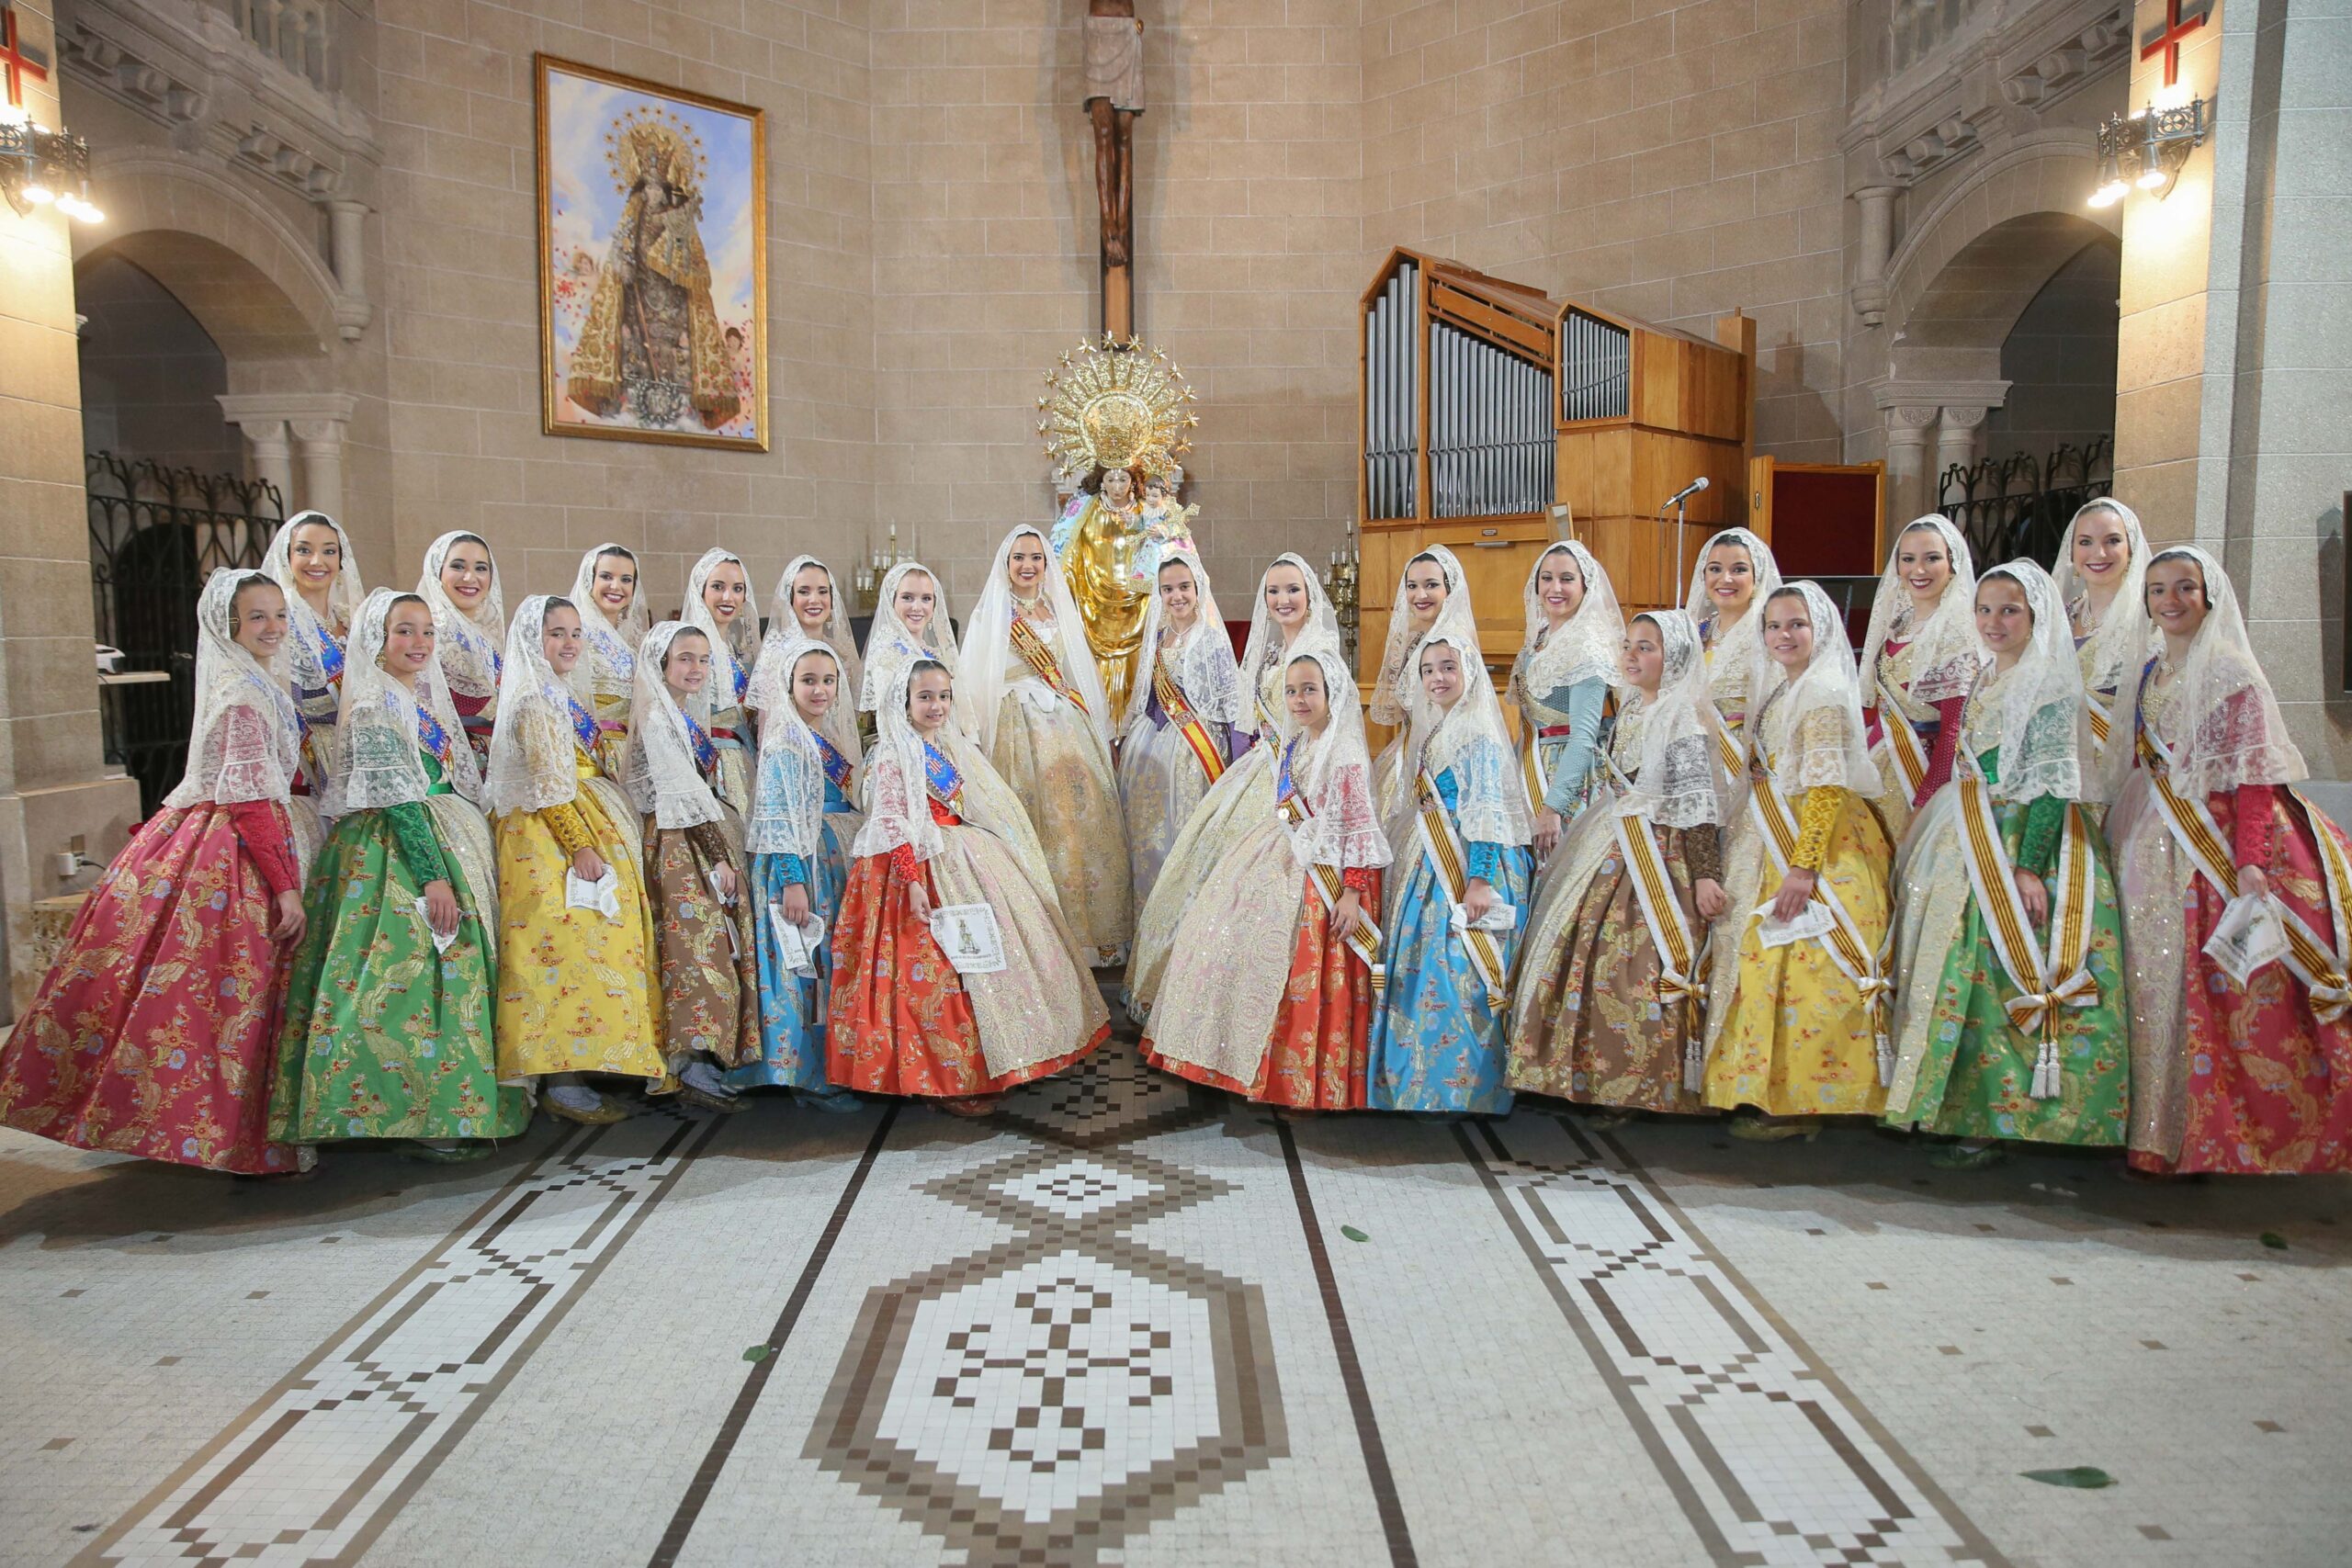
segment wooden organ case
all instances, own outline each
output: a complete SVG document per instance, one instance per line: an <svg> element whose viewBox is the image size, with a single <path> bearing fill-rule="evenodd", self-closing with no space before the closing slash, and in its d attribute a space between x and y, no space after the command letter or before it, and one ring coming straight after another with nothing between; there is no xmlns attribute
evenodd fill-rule
<svg viewBox="0 0 2352 1568"><path fill-rule="evenodd" d="M1740 314L1718 320L1719 343L1579 304L1554 302L1538 290L1421 253L1396 249L1361 298L1363 446L1359 497L1361 673L1376 677L1397 581L1408 559L1431 543L1447 545L1463 561L1489 666L1506 670L1523 638L1522 585L1536 558L1554 539L1574 536L1596 553L1628 610L1680 602L1673 530L1655 521L1660 502L1699 476L1710 484L1687 501L1681 570L1685 575L1708 534L1746 519L1754 321Z"/></svg>

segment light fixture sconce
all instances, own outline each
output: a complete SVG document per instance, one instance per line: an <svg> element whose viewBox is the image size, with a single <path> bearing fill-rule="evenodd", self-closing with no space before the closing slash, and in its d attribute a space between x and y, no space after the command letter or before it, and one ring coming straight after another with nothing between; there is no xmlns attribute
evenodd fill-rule
<svg viewBox="0 0 2352 1568"><path fill-rule="evenodd" d="M59 212L80 222L101 222L104 214L88 200L89 148L83 138L36 125L22 106L0 104L0 194L20 216L29 215L36 207L53 205Z"/></svg>
<svg viewBox="0 0 2352 1568"><path fill-rule="evenodd" d="M2114 115L2098 128L2098 184L2087 202L2095 209L2113 205L2136 186L2162 197L2169 194L2178 172L2189 155L2210 134L2206 100L2196 96L2185 103L2160 108L2152 104L2134 116Z"/></svg>

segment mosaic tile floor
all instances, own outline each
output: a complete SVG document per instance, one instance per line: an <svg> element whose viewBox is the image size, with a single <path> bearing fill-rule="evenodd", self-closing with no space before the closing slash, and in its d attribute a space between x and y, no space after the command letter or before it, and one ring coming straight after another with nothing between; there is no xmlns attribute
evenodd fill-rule
<svg viewBox="0 0 2352 1568"><path fill-rule="evenodd" d="M909 1107L830 1116L772 1100L731 1118L649 1111L607 1130L539 1127L481 1166L425 1168L378 1150L334 1155L307 1183L260 1185L87 1156L0 1133L0 1562L512 1564L2342 1564L2352 1525L2352 1182L2128 1184L2109 1161L2039 1155L1966 1175L1931 1169L1924 1148L1855 1127L1806 1145L1741 1145L1706 1123L1595 1125L1538 1110L1490 1123L1337 1117L1284 1122L1148 1071L1124 1043L978 1124ZM2111 1473L2108 1489L2056 1488L2019 1473L2085 1464Z"/></svg>

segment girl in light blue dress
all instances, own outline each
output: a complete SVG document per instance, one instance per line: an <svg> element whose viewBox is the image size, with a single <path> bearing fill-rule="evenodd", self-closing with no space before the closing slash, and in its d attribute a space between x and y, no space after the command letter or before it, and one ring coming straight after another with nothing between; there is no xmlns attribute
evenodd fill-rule
<svg viewBox="0 0 2352 1568"><path fill-rule="evenodd" d="M758 983L760 1055L727 1075L729 1088L789 1088L820 1109L854 1110L854 1096L830 1087L826 1070L827 1003L834 947L833 927L862 816L852 804L853 780L860 757L854 721L854 694L846 684L839 657L827 643L808 638L781 617L764 643L745 702L762 716L752 813L746 829ZM812 919L824 927L805 964L790 966L778 923L810 931Z"/></svg>
<svg viewBox="0 0 2352 1568"><path fill-rule="evenodd" d="M1510 983L1532 897L1531 814L1521 770L1474 635L1442 629L1424 638L1414 656L1419 684L1410 689L1410 726L1397 781L1399 808L1388 818L1397 892L1386 937L1387 984L1371 1027L1367 1068L1367 1105L1375 1111L1504 1114L1513 1103L1506 1080ZM1478 919L1505 905L1512 911L1505 930L1480 929ZM1454 924L1458 906L1472 928Z"/></svg>

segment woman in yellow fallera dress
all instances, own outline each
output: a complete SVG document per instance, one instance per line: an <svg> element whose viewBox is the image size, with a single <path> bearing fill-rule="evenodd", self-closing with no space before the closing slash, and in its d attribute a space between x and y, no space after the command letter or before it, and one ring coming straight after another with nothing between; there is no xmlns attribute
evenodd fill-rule
<svg viewBox="0 0 2352 1568"><path fill-rule="evenodd" d="M496 840L502 936L494 1031L499 1082L536 1089L550 1113L563 1120L597 1125L624 1119L582 1076L611 1075L659 1083L665 1075L650 980L653 935L638 815L597 761L598 732L587 687L582 616L568 600L536 594L522 602L509 628L496 727L492 738L484 799ZM610 898L597 907L575 907L568 897L571 878Z"/></svg>
<svg viewBox="0 0 2352 1568"><path fill-rule="evenodd" d="M981 749L1024 805L1046 853L1061 912L1073 935L1099 965L1122 962L1134 930L1134 888L1111 745L1114 720L1077 606L1063 573L1054 570L1043 531L1024 524L1002 540L963 638L962 698Z"/></svg>
<svg viewBox="0 0 2352 1568"><path fill-rule="evenodd" d="M1833 602L1816 583L1802 581L1767 595L1762 613L1764 661L1757 664L1746 724L1747 805L1733 823L1724 858L1728 909L1715 926L1704 1101L1718 1109L1753 1108L1763 1114L1734 1122L1733 1134L1756 1140L1815 1134L1820 1114L1879 1115L1893 1059L1886 1008L1892 850L1870 802L1884 788L1864 740L1857 669Z"/></svg>

